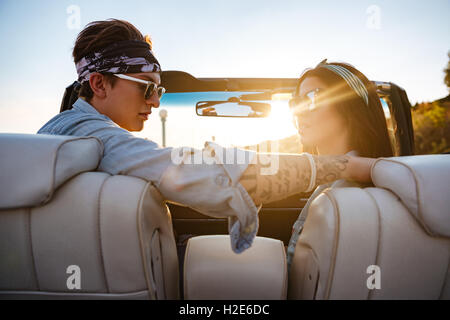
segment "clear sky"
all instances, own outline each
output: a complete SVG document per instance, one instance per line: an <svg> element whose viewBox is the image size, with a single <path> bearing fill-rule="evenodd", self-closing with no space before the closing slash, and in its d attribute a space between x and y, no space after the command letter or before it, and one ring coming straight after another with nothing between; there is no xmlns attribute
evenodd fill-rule
<svg viewBox="0 0 450 320"><path fill-rule="evenodd" d="M443 82L443 70L448 60L447 53L450 49L450 0L415 1L407 0L311 1L220 0L208 1L165 1L47 0L36 1L14 0L0 0L0 7L0 131L34 132L47 120L58 111L64 88L77 78L71 55L74 40L79 31L73 23L73 11L68 14L68 8L73 5L80 9L80 27L94 20L117 18L128 20L144 33L152 36L155 52L164 70L182 70L199 77L297 77L305 67L314 66L324 58L351 63L373 80L391 81L405 88L412 103L432 100L446 96L448 92Z"/></svg>

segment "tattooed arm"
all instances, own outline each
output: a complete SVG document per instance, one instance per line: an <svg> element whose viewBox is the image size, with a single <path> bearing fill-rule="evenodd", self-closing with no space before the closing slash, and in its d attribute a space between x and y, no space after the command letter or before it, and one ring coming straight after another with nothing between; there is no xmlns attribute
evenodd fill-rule
<svg viewBox="0 0 450 320"><path fill-rule="evenodd" d="M266 175L262 175L261 172L268 167L261 160L262 153L257 155L255 163L250 165L239 180L257 205L268 203L286 198L292 195L306 191L309 185L311 176L311 170L308 158L304 155L285 154L269 155L269 157L277 156L278 168L273 174ZM366 182L370 181L370 167L374 159L361 158L344 155L340 156L313 156L317 171L316 180L316 186L341 179L354 180L362 182Z"/></svg>

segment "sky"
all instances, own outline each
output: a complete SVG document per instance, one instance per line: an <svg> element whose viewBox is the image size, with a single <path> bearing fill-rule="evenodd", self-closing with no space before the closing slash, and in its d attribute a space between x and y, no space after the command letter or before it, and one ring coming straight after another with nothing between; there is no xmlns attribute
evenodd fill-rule
<svg viewBox="0 0 450 320"><path fill-rule="evenodd" d="M198 77L298 77L303 69L314 66L323 59L348 62L356 67L372 80L390 81L399 85L407 91L411 103L434 100L449 95L443 80L443 70L447 63L450 49L450 0L414 1L408 0L310 1L221 0L209 1L166 1L48 0L33 1L17 0L0 0L0 38L2 43L0 53L0 132L35 132L58 111L64 89L77 78L71 54L76 36L89 21L111 18L125 19L134 24L142 33L151 35L155 53L164 70L182 70Z"/></svg>

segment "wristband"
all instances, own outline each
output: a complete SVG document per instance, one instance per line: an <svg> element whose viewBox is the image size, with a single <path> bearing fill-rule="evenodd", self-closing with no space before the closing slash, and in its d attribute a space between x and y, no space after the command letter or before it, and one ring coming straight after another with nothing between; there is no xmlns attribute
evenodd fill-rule
<svg viewBox="0 0 450 320"><path fill-rule="evenodd" d="M304 192L309 192L313 191L316 184L316 178L317 172L316 165L314 159L311 154L307 153L302 153L308 158L310 165L311 171L310 182L308 187L306 191Z"/></svg>

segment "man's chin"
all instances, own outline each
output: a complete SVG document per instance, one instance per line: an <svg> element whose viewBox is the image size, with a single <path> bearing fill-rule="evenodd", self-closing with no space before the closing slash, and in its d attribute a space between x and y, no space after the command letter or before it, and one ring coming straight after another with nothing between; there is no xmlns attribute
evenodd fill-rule
<svg viewBox="0 0 450 320"><path fill-rule="evenodd" d="M122 128L125 129L130 132L139 132L143 130L144 126L144 122L143 121L141 122L132 124L132 125L125 127Z"/></svg>
<svg viewBox="0 0 450 320"><path fill-rule="evenodd" d="M142 126L136 127L135 127L131 130L128 131L132 132L139 132L143 130L144 126L144 124L140 125Z"/></svg>

